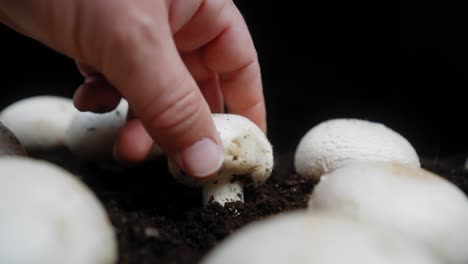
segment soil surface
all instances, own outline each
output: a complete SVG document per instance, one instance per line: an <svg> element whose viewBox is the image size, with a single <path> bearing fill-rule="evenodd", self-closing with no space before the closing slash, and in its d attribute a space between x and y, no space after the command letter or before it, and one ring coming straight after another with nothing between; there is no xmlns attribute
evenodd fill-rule
<svg viewBox="0 0 468 264"><path fill-rule="evenodd" d="M259 188L247 188L245 192L245 203L232 203L223 208L213 202L203 206L200 190L186 187L176 182L168 173L165 159L163 158L133 166L125 166L113 163L93 163L78 159L64 148L44 153L33 153L31 156L53 162L77 175L91 188L103 203L116 230L119 244L119 263L188 263L197 263L212 248L235 230L248 223L273 214L306 207L308 198L313 189L314 182L302 178L293 172L292 153L276 154L275 168L269 180ZM442 159L422 159L423 167L448 179L468 194L468 174L464 168L465 156L460 155Z"/></svg>

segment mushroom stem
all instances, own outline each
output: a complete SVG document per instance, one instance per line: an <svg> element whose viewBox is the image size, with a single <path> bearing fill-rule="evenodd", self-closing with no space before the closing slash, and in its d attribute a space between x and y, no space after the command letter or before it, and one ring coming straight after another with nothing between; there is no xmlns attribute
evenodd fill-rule
<svg viewBox="0 0 468 264"><path fill-rule="evenodd" d="M240 182L232 182L228 179L224 180L220 180L204 185L203 190L203 198L204 204L207 204L212 197L213 201L219 203L222 207L228 202L235 202L239 201L243 203L244 199L243 184Z"/></svg>

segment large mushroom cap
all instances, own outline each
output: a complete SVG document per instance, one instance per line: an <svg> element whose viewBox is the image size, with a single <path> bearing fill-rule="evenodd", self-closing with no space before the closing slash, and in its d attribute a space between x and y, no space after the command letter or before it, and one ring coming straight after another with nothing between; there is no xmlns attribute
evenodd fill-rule
<svg viewBox="0 0 468 264"><path fill-rule="evenodd" d="M396 163L378 162L365 162L347 165L324 176L322 180L314 189L309 205L310 209L326 210L346 215L370 224L377 225L403 235L408 239L425 245L440 256L447 263L468 263L468 252L466 248L468 244L468 200L464 193L451 183L444 179L421 168Z"/></svg>
<svg viewBox="0 0 468 264"><path fill-rule="evenodd" d="M343 166L352 162L361 161L393 161L420 167L419 158L415 150L407 140L399 134L382 124L356 119L335 119L323 122L312 128L301 140L297 148L295 155L295 169L301 176L317 179L323 174Z"/></svg>
<svg viewBox="0 0 468 264"><path fill-rule="evenodd" d="M77 111L74 106L71 99L55 96L35 96L18 101L5 108L0 114L0 121L4 123L17 137L23 146L29 151L45 150L63 146L65 142L66 131L71 121L73 116Z"/></svg>
<svg viewBox="0 0 468 264"><path fill-rule="evenodd" d="M295 264L309 263L314 264L336 264L351 263L374 264L434 264L439 263L424 249L400 237L384 231L371 228L349 219L323 212L312 214L307 214L303 212L295 212L280 215L256 222L240 229L229 237L213 250L202 260L201 264L282 264L286 263Z"/></svg>
<svg viewBox="0 0 468 264"><path fill-rule="evenodd" d="M117 244L113 228L107 217L103 207L91 191L72 175L60 168L47 162L18 157L0 157L0 263L11 264L111 264L117 262Z"/></svg>

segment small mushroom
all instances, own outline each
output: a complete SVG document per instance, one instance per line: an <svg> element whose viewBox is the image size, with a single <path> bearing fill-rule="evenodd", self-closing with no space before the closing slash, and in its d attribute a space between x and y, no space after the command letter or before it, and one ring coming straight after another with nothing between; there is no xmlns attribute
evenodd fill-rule
<svg viewBox="0 0 468 264"><path fill-rule="evenodd" d="M172 175L181 182L193 186L201 186L203 190L203 199L205 204L211 199L223 206L227 202L243 201L244 197L244 186L245 182L250 182L255 186L261 184L267 180L272 172L273 164L273 151L270 143L261 129L248 119L238 115L228 114L213 114L213 119L223 144L225 158L221 170L218 175L204 181L197 181L182 172L173 161L169 160L169 168Z"/></svg>
<svg viewBox="0 0 468 264"><path fill-rule="evenodd" d="M314 127L302 138L296 150L294 163L297 173L305 177L318 180L322 174L330 172L349 163L357 161L394 161L419 167L420 165L419 158L415 150L407 140L399 134L382 124L373 122L355 119L332 119L334 120L325 121Z"/></svg>
<svg viewBox="0 0 468 264"><path fill-rule="evenodd" d="M0 158L0 225L0 263L49 264L61 264L65 263L76 264L112 264L117 262L117 243L114 230L101 203L87 187L74 176L62 169L48 162L21 157L5 157Z"/></svg>
<svg viewBox="0 0 468 264"><path fill-rule="evenodd" d="M252 223L235 232L216 247L200 262L204 264L274 264L295 263L332 264L352 263L375 264L442 264L424 248L401 237L396 234L361 224L351 219L324 212L316 212L312 214L301 212L289 212Z"/></svg>
<svg viewBox="0 0 468 264"><path fill-rule="evenodd" d="M15 155L22 156L26 156L26 153L23 147L16 137L8 128L4 126L2 122L0 122L0 156L6 155L11 156Z"/></svg>
<svg viewBox="0 0 468 264"><path fill-rule="evenodd" d="M66 146L71 150L73 154L79 157L90 160L113 160L113 147L122 127L126 124L128 109L128 104L126 100L122 99L116 109L110 112L105 113L77 112L73 118L70 126L67 131L67 137ZM157 145L153 145L150 153L148 159L157 157L161 155L162 151Z"/></svg>
<svg viewBox="0 0 468 264"><path fill-rule="evenodd" d="M310 210L325 210L345 215L366 223L380 226L396 233L400 233L408 239L426 246L446 263L451 263L455 264L468 263L468 252L465 248L468 244L468 200L464 193L451 183L444 179L428 171L417 167L387 162L364 162L347 165L326 175L314 189L309 204Z"/></svg>
<svg viewBox="0 0 468 264"><path fill-rule="evenodd" d="M0 121L12 131L17 137L23 146L29 151L37 151L46 150L59 147L64 146L67 129L73 116L77 111L73 104L71 99L55 96L34 96L16 102L5 108L0 114Z"/></svg>

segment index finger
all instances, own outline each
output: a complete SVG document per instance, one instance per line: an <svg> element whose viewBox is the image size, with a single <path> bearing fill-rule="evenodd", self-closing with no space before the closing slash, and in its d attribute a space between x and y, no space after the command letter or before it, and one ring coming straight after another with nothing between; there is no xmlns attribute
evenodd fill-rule
<svg viewBox="0 0 468 264"><path fill-rule="evenodd" d="M229 112L247 117L259 126L266 133L266 112L262 86L261 73L256 51L250 34L246 24L242 16L236 6L232 2L223 9L221 16L225 16L227 28L212 41L203 48L203 57L204 61L209 68L218 73L221 87L227 108Z"/></svg>

